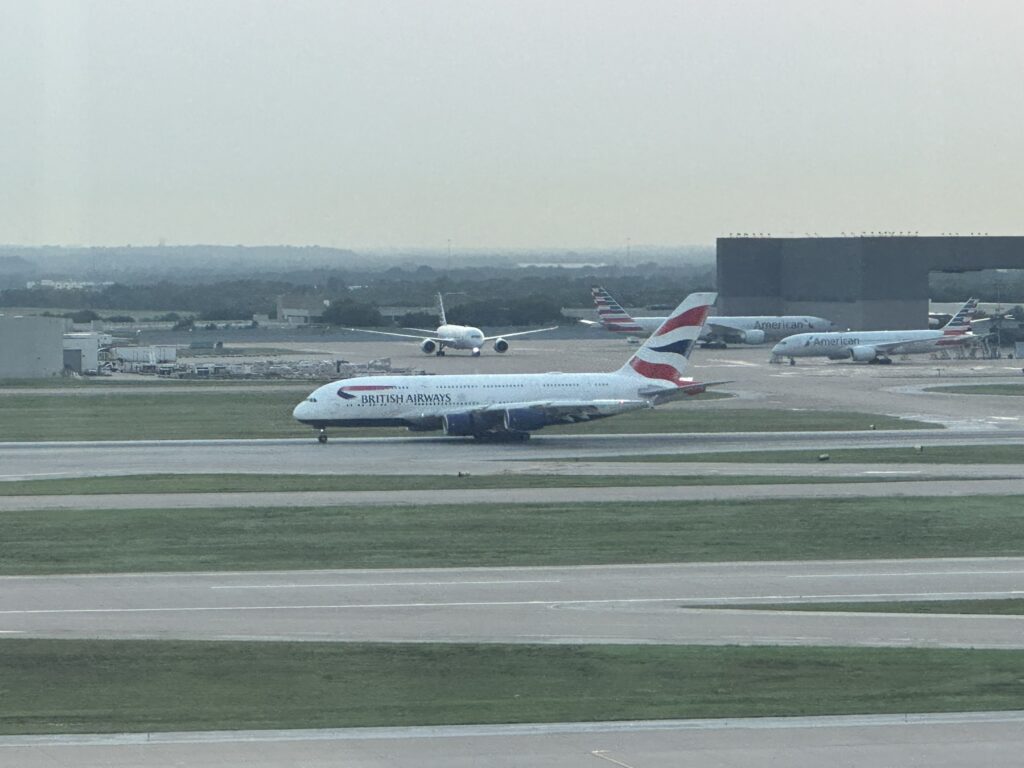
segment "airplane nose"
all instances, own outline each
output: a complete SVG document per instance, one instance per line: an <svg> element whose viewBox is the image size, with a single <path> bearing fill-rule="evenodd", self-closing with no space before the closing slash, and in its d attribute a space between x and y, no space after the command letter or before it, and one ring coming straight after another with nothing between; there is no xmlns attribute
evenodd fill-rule
<svg viewBox="0 0 1024 768"><path fill-rule="evenodd" d="M293 410L292 416L295 420L302 421L309 417L311 403L304 401L297 404Z"/></svg>
<svg viewBox="0 0 1024 768"><path fill-rule="evenodd" d="M772 354L776 355L781 354L784 350L784 344L779 341L772 349Z"/></svg>

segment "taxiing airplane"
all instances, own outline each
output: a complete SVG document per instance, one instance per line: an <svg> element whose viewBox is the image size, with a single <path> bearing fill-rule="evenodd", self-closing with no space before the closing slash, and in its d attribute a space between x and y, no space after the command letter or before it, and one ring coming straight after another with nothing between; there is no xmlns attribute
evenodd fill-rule
<svg viewBox="0 0 1024 768"><path fill-rule="evenodd" d="M827 357L834 360L849 359L860 362L888 364L892 362L890 355L928 353L973 342L978 337L971 333L971 318L977 310L977 299L970 298L942 329L821 333L803 333L790 336L781 341L772 348L773 362L787 357L794 366L796 357Z"/></svg>
<svg viewBox="0 0 1024 768"><path fill-rule="evenodd" d="M319 431L319 442L327 442L327 427L404 426L413 431L443 430L447 436L470 436L482 440L525 440L530 432L551 425L588 421L652 407L684 395L700 394L708 385L681 376L716 294L695 292L688 297L619 370L609 373L564 373L386 376L361 377L339 380L320 387L294 408L293 417Z"/></svg>
<svg viewBox="0 0 1024 768"><path fill-rule="evenodd" d="M777 340L798 331L832 331L838 327L831 321L815 316L709 316L700 337L701 346L712 348L723 348L729 343L761 344L768 340ZM593 287L592 292L598 315L598 322L583 320L585 324L599 325L612 332L646 335L655 329L664 321L665 317L633 317L602 287Z"/></svg>
<svg viewBox="0 0 1024 768"><path fill-rule="evenodd" d="M493 349L499 353L506 353L509 348L508 338L554 330L557 326L553 327L489 336L485 336L481 330L475 327L452 324L447 322L441 293L437 294L440 325L434 330L411 328L406 329L428 334L426 338L416 335L356 328L347 328L347 330L404 338L420 339L420 350L425 354L445 355L445 349L470 350L473 356L479 356L483 344L488 341L493 341Z"/></svg>

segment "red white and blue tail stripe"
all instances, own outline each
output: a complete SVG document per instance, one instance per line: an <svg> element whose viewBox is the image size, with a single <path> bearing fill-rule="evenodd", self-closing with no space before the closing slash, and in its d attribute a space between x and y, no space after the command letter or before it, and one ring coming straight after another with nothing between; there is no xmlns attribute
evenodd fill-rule
<svg viewBox="0 0 1024 768"><path fill-rule="evenodd" d="M678 386L692 382L682 379L690 354L700 335L706 318L717 297L717 293L693 293L688 296L620 370L620 373L670 382Z"/></svg>
<svg viewBox="0 0 1024 768"><path fill-rule="evenodd" d="M603 287L592 287L593 300L597 308L598 318L601 326L610 331L625 333L644 333L643 329Z"/></svg>
<svg viewBox="0 0 1024 768"><path fill-rule="evenodd" d="M971 332L971 321L977 312L978 299L974 298L970 298L951 319L943 328L944 335L963 335Z"/></svg>

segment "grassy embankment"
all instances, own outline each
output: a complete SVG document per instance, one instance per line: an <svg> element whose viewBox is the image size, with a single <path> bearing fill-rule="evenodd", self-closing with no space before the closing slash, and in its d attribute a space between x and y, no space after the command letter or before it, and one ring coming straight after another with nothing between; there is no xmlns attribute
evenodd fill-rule
<svg viewBox="0 0 1024 768"><path fill-rule="evenodd" d="M975 385L954 385L931 387L927 388L926 392L969 395L990 395L1013 396L1024 396L1024 384L979 384Z"/></svg>
<svg viewBox="0 0 1024 768"><path fill-rule="evenodd" d="M837 484L917 481L928 478L920 475L874 477L866 476L843 476L811 477L778 475L707 475L695 470L696 474L636 475L507 474L501 475L330 475L184 474L163 474L0 481L0 496L127 494L310 492L411 491L546 488L641 487L676 487L807 484ZM956 479L943 475L944 480Z"/></svg>
<svg viewBox="0 0 1024 768"><path fill-rule="evenodd" d="M105 511L53 510L4 513L4 536L0 543L0 574L36 574L162 571L573 565L629 563L854 559L927 557L1024 556L1024 497L982 497L971 499L969 514L943 497L889 499L794 499L696 503L518 504L410 506L182 509Z"/></svg>
<svg viewBox="0 0 1024 768"><path fill-rule="evenodd" d="M124 641L0 640L0 733L124 732L577 721L1020 709L1024 689L1024 653L1016 651L668 646L596 646L278 643Z"/></svg>
<svg viewBox="0 0 1024 768"><path fill-rule="evenodd" d="M1024 445L1003 444L999 445L956 445L892 448L841 448L817 450L712 451L699 453L624 455L576 458L572 460L584 462L641 462L645 463L674 462L682 463L711 462L780 464L793 463L820 463L823 454L827 454L829 463L874 464L1016 464L1024 462Z"/></svg>

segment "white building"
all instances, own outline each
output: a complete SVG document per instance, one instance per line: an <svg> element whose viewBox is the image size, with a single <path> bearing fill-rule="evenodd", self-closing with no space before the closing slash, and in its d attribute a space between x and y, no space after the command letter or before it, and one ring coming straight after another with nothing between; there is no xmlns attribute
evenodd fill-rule
<svg viewBox="0 0 1024 768"><path fill-rule="evenodd" d="M65 326L65 319L35 316L16 316L0 314L0 378L41 378L60 375L64 369L62 339Z"/></svg>

